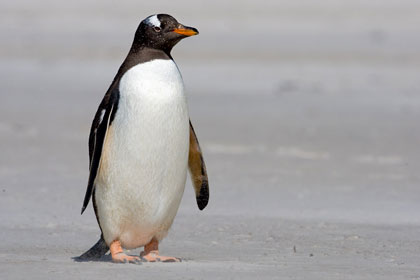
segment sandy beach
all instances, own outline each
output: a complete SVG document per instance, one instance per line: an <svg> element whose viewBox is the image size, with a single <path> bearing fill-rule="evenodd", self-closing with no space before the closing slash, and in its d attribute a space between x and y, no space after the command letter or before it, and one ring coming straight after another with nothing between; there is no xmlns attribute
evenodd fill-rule
<svg viewBox="0 0 420 280"><path fill-rule="evenodd" d="M420 79L420 2L407 0L359 1L196 1L101 1L24 1L6 1L0 4L0 153L0 279L109 279L113 278L214 279L420 279ZM204 153L210 179L210 203L204 211L198 211L190 181L188 182L180 209L170 232L160 247L162 253L183 258L183 263L114 264L109 261L79 263L72 260L97 241L100 234L91 205L81 217L80 212L88 178L88 154L87 141L91 122L98 105L129 48L136 28L141 20L154 13L169 13L181 22L199 29L200 35L183 41L174 48L173 56L181 70L188 93L190 114Z"/></svg>

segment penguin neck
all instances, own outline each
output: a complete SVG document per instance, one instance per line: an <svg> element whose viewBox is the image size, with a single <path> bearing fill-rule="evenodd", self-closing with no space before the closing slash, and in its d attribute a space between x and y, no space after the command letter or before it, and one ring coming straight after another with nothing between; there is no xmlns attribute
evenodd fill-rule
<svg viewBox="0 0 420 280"><path fill-rule="evenodd" d="M133 45L118 72L120 73L116 76L120 77L122 74L132 67L138 64L148 62L156 59L167 60L173 60L172 56L168 53L162 50L143 46L139 47Z"/></svg>
<svg viewBox="0 0 420 280"><path fill-rule="evenodd" d="M145 43L141 42L137 42L135 41L132 46L130 50L129 54L140 57L155 59L172 59L171 53L172 47L162 48L156 48L149 46Z"/></svg>

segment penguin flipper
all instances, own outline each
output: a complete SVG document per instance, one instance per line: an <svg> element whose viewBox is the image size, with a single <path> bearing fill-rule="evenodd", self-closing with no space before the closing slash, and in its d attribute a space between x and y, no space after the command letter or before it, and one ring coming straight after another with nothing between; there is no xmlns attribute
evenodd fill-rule
<svg viewBox="0 0 420 280"><path fill-rule="evenodd" d="M197 204L199 209L202 210L207 206L209 199L209 191L208 178L206 168L201 150L199 144L198 140L191 122L190 120L190 136L189 157L188 161L189 169L195 192Z"/></svg>
<svg viewBox="0 0 420 280"><path fill-rule="evenodd" d="M102 101L93 120L89 138L89 151L90 165L89 169L90 171L87 188L81 211L82 215L89 202L93 192L94 188L94 182L98 171L103 147L105 140L106 134L116 112L118 105L119 93L117 88L113 90L109 90Z"/></svg>

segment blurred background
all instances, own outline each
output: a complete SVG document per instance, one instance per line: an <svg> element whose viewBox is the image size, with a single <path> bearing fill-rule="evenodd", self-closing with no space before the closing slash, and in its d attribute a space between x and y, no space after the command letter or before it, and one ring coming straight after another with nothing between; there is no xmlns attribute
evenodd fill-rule
<svg viewBox="0 0 420 280"><path fill-rule="evenodd" d="M96 0L52 1L23 1L3 1L0 5L0 239L7 241L0 245L0 276L18 276L23 271L16 264L22 264L36 275L77 277L69 272L74 267L116 270L108 264L74 264L70 258L79 254L97 240L99 233L92 209L79 216L88 176L88 155L87 142L91 121L99 103L128 51L139 22L153 13L170 13L182 23L198 28L200 35L180 42L172 53L182 73L188 93L190 114L203 150L209 174L211 193L209 206L202 212L198 212L189 182L175 224L164 246L168 252L191 260L174 269L182 276L186 267L192 273L206 272L214 279L235 273L243 278L259 276L275 276L279 270L287 275L319 277L359 279L373 277L419 277L420 221L419 157L420 127L420 2L416 0L348 1L287 1L283 0L263 1L100 1ZM171 273L172 266L164 272L150 266L146 273ZM50 271L40 267L49 262ZM196 278L206 278L205 274L195 274Z"/></svg>

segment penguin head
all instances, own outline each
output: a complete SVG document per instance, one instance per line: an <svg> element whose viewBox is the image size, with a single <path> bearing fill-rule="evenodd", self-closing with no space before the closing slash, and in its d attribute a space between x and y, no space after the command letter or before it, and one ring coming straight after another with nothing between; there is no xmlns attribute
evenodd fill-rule
<svg viewBox="0 0 420 280"><path fill-rule="evenodd" d="M134 40L134 44L139 46L162 50L169 54L171 50L178 42L184 38L198 34L198 30L195 28L182 25L172 16L165 14L156 14L148 17L141 22L136 32Z"/></svg>

